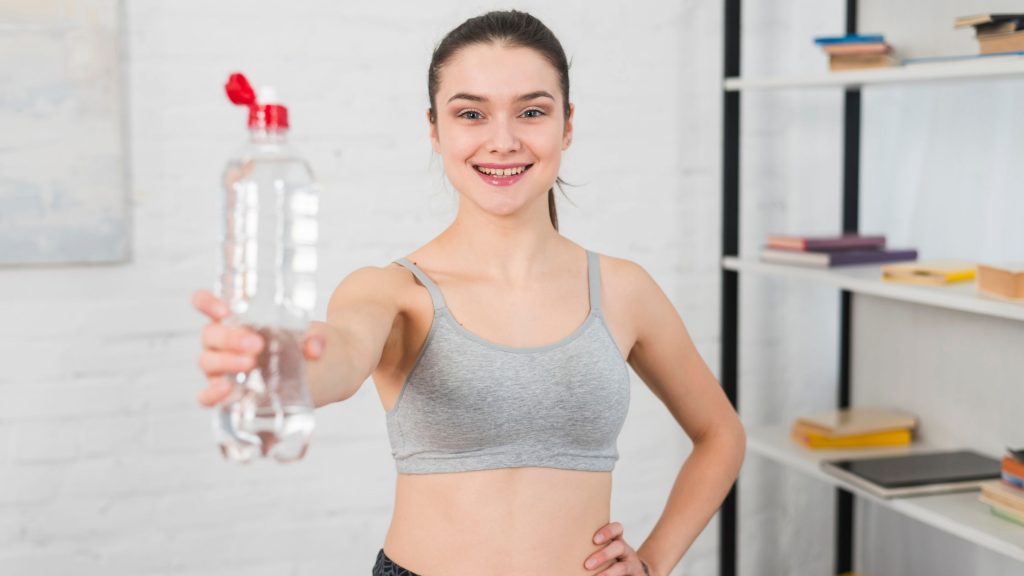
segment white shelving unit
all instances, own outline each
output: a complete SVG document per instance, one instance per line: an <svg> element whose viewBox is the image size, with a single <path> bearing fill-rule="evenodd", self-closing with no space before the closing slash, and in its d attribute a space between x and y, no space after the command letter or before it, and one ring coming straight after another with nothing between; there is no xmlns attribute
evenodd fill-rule
<svg viewBox="0 0 1024 576"><path fill-rule="evenodd" d="M961 282L945 286L930 286L906 284L882 280L881 265L859 266L847 266L831 268L815 268L771 263L755 260L728 257L723 259L722 265L726 269L746 273L751 273L813 281L862 294L1015 320L1024 321L1024 303L1003 300L978 293L975 282Z"/></svg>
<svg viewBox="0 0 1024 576"><path fill-rule="evenodd" d="M790 439L788 429L783 427L764 427L748 430L748 448L754 453L827 483L841 487L885 507L976 544L1024 562L1024 527L1017 527L991 514L987 506L978 500L977 491L887 499L879 497L822 471L820 464L823 460L933 452L941 448L918 443L908 446L847 450L813 450L800 446ZM942 449L951 449L945 445Z"/></svg>
<svg viewBox="0 0 1024 576"><path fill-rule="evenodd" d="M987 505L979 501L977 491L887 499L881 498L824 472L820 467L821 460L875 455L912 453L957 448L950 446L928 446L917 443L909 446L858 450L812 450L802 447L790 438L787 426L748 429L748 445L751 452L816 479L841 488L884 507L1017 561L1024 562L1024 528L994 516ZM859 294L1024 322L1024 304L979 294L974 282L963 282L945 286L926 286L883 281L880 265L817 268L771 263L753 259L728 256L721 259L722 268L739 274L771 276L796 281L810 281ZM908 65L890 68L777 78L726 77L722 86L727 93L754 90L820 88L847 88L927 81L971 80L1004 77L1024 78L1024 54Z"/></svg>

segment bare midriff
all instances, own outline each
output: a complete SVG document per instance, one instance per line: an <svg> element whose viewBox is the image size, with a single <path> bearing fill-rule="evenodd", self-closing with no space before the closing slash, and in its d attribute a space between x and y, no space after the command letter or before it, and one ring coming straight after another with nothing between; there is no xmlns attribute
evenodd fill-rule
<svg viewBox="0 0 1024 576"><path fill-rule="evenodd" d="M424 576L461 576L483 574L490 576L553 576L592 575L611 565L611 560L589 571L584 566L585 559L604 546L592 543L595 532L610 521L611 472L596 472L537 467L524 467L435 474L398 474L394 514L383 547L386 554L400 566Z"/></svg>

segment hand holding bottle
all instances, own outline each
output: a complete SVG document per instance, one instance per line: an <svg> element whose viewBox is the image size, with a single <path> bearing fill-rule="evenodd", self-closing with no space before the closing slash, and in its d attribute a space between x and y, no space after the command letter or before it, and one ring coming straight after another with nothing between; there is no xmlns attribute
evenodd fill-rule
<svg viewBox="0 0 1024 576"><path fill-rule="evenodd" d="M215 406L229 396L234 387L228 376L256 368L258 356L265 346L265 339L258 333L244 326L227 326L220 321L229 315L228 307L218 297L208 290L200 289L193 294L192 305L211 320L203 329L201 335L202 350L198 364L208 380L208 387L198 394L199 403L207 407ZM303 354L306 360L316 361L322 356L325 340L323 335L310 333L306 335L303 346Z"/></svg>

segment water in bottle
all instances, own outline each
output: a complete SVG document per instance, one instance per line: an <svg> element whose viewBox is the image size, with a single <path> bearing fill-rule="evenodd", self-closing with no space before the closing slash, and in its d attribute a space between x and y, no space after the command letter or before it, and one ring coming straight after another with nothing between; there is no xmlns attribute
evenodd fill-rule
<svg viewBox="0 0 1024 576"><path fill-rule="evenodd" d="M313 174L307 162L287 144L288 112L270 86L255 92L242 74L232 74L225 88L232 103L249 107L249 141L229 160L223 174L224 197L223 258L216 289L231 311L222 323L247 327L263 336L264 346L252 371L227 374L234 387L231 394L214 409L213 431L225 459L245 463L256 457L271 457L283 463L298 460L305 456L314 425L313 405L305 371L303 341L315 303L315 285L318 193Z"/></svg>

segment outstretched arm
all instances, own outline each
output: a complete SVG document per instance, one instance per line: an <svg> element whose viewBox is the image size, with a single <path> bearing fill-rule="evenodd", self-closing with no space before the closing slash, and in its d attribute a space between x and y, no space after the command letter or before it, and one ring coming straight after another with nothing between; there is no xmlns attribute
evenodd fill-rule
<svg viewBox="0 0 1024 576"><path fill-rule="evenodd" d="M326 322L313 322L309 331L322 335L325 341L323 354L318 360L309 362L307 366L315 407L345 400L354 395L378 365L393 324L400 310L397 295L398 291L394 271L373 267L363 267L352 272L341 282L332 295L328 305Z"/></svg>

